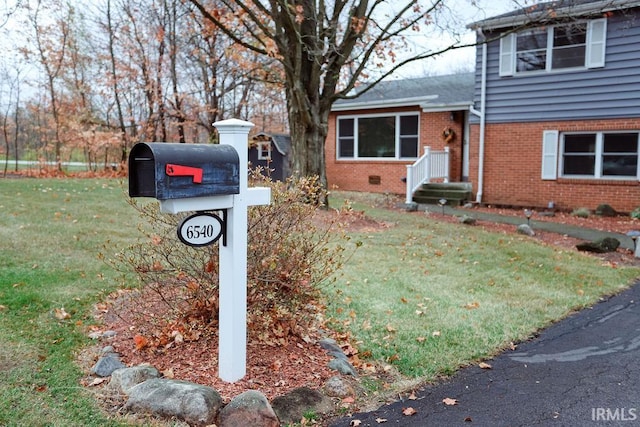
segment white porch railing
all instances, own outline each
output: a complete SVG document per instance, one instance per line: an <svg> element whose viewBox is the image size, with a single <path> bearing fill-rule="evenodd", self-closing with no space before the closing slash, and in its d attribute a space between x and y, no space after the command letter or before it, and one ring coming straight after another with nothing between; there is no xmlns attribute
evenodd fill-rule
<svg viewBox="0 0 640 427"><path fill-rule="evenodd" d="M424 183L428 183L433 179L443 179L445 183L449 181L449 147L445 147L443 151L434 151L428 146L424 148L424 153L413 165L407 165L406 190L406 203L408 204L412 202L413 193Z"/></svg>

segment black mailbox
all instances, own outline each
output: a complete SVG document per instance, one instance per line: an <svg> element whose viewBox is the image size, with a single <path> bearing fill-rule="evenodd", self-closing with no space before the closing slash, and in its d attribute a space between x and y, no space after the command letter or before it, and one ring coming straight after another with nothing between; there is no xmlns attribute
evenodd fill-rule
<svg viewBox="0 0 640 427"><path fill-rule="evenodd" d="M239 194L239 158L235 149L230 145L207 144L159 143L138 143L131 150L129 157L129 197L153 197L159 200L177 199L234 194Z"/></svg>

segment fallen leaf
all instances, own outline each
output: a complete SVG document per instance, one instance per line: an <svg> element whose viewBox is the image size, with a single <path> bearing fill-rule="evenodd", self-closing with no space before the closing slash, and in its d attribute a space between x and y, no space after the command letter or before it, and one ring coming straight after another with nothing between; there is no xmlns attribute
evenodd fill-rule
<svg viewBox="0 0 640 427"><path fill-rule="evenodd" d="M360 426L362 422L360 420L356 419L355 419L351 421L349 425L352 427L356 427Z"/></svg>
<svg viewBox="0 0 640 427"><path fill-rule="evenodd" d="M141 350L148 346L149 342L148 343L148 339L141 335L135 335L134 337L134 341L136 350Z"/></svg>
<svg viewBox="0 0 640 427"><path fill-rule="evenodd" d="M387 331L390 332L396 332L396 329L392 326L389 324L386 327Z"/></svg>
<svg viewBox="0 0 640 427"><path fill-rule="evenodd" d="M72 316L70 314L66 312L64 308L58 308L54 309L54 316L59 320L63 320L68 319Z"/></svg>
<svg viewBox="0 0 640 427"><path fill-rule="evenodd" d="M478 366L482 369L492 369L492 366L489 364L484 362L480 362Z"/></svg>
<svg viewBox="0 0 640 427"><path fill-rule="evenodd" d="M6 310L7 308L8 307L4 305L0 305L0 311Z"/></svg>
<svg viewBox="0 0 640 427"><path fill-rule="evenodd" d="M416 414L417 412L414 408L410 407L408 407L402 409L402 414L405 416L411 416Z"/></svg>
<svg viewBox="0 0 640 427"><path fill-rule="evenodd" d="M401 297L400 301L403 303L407 303L408 301L406 298L402 297Z"/></svg>
<svg viewBox="0 0 640 427"><path fill-rule="evenodd" d="M355 403L355 398L350 396L349 396L342 399L342 403L349 403L347 404Z"/></svg>
<svg viewBox="0 0 640 427"><path fill-rule="evenodd" d="M406 398L409 400L417 400L417 398L415 394L415 392L413 392Z"/></svg>
<svg viewBox="0 0 640 427"><path fill-rule="evenodd" d="M421 343L425 341L426 339L425 337L419 336L421 337L417 337L416 340L416 341Z"/></svg>
<svg viewBox="0 0 640 427"><path fill-rule="evenodd" d="M176 378L175 377L173 369L174 368L169 368L163 371L162 372L163 377L170 379Z"/></svg>
<svg viewBox="0 0 640 427"><path fill-rule="evenodd" d="M447 398L446 398L442 401L445 405L450 406L457 405L458 403L457 399Z"/></svg>
<svg viewBox="0 0 640 427"><path fill-rule="evenodd" d="M433 337L437 337L441 335L441 332L439 331L434 331L432 334Z"/></svg>
<svg viewBox="0 0 640 427"><path fill-rule="evenodd" d="M88 385L89 386L96 386L106 381L108 379L105 377L96 377L98 378L94 378Z"/></svg>
<svg viewBox="0 0 640 427"><path fill-rule="evenodd" d="M479 302L475 301L474 302L468 303L465 306L464 304L464 308L469 309L469 310L479 308L480 305Z"/></svg>
<svg viewBox="0 0 640 427"><path fill-rule="evenodd" d="M376 418L376 421L378 424L385 423L389 420L382 418Z"/></svg>

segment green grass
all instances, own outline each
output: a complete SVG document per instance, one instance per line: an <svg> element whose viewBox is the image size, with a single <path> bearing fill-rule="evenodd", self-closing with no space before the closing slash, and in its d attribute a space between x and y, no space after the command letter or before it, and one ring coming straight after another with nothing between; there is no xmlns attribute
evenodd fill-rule
<svg viewBox="0 0 640 427"><path fill-rule="evenodd" d="M78 351L90 343L83 329L93 322L90 312L92 305L119 285L120 276L97 258L107 241L112 240L111 248L126 244L136 233L137 215L127 204L120 183L115 180L71 180L1 179L0 184L0 314L0 425L59 426L98 426L121 425L102 414L91 395L79 383L84 374L76 362ZM72 317L67 320L58 320L54 315L55 308L64 308Z"/></svg>
<svg viewBox="0 0 640 427"><path fill-rule="evenodd" d="M514 342L527 339L551 322L563 318L573 311L593 304L603 295L614 293L629 286L640 274L639 268L610 268L595 257L541 245L526 236L489 233L478 227L438 222L436 214L430 218L423 213L410 213L372 208L370 204L354 204L356 210L365 210L372 218L396 224L382 231L364 233L356 236L363 244L328 291L334 300L330 308L340 327L350 330L362 354L369 355L372 360L395 367L405 377L429 381L453 372L460 367L494 355Z"/></svg>
<svg viewBox="0 0 640 427"><path fill-rule="evenodd" d="M594 258L538 245L526 237L489 234L476 227L440 223L423 215L354 205L375 218L396 224L380 232L359 233L355 238L364 241L333 284L326 286L330 310L341 328L348 329L357 340L361 355L370 354L370 360L391 364L407 378L428 380L490 355L514 341L531 336L536 330L576 309L593 304L602 295L619 291L640 275L639 269L605 267ZM125 421L114 420L102 412L90 393L79 382L87 374L76 362L81 349L93 344L86 336L86 327L94 322L90 314L94 304L123 284L122 276L97 257L101 252L107 256L136 240L139 216L128 204L119 180L81 179L0 179L0 426L104 426L127 425ZM72 315L68 320L58 320L53 313L60 307ZM380 384L365 378L367 389L382 390Z"/></svg>

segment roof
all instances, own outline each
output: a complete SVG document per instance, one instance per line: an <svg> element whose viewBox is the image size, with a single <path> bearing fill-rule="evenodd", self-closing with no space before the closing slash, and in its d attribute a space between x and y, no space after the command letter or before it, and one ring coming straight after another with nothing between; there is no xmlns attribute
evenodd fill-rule
<svg viewBox="0 0 640 427"><path fill-rule="evenodd" d="M383 81L379 83L371 89L353 99L340 99L333 104L332 111L341 111L365 109L413 106L419 106L426 111L434 111L467 110L472 103L474 86L474 73L460 73L450 75Z"/></svg>
<svg viewBox="0 0 640 427"><path fill-rule="evenodd" d="M253 137L254 140L271 140L273 143L276 149L281 155L286 156L290 150L291 144L291 140L289 134L272 134L264 132L260 132Z"/></svg>
<svg viewBox="0 0 640 427"><path fill-rule="evenodd" d="M469 24L467 28L478 30L476 29L492 30L500 28L513 27L524 25L531 22L542 23L546 21L555 20L571 17L578 17L585 16L617 10L627 9L640 6L640 1L636 0L556 0L530 6Z"/></svg>

